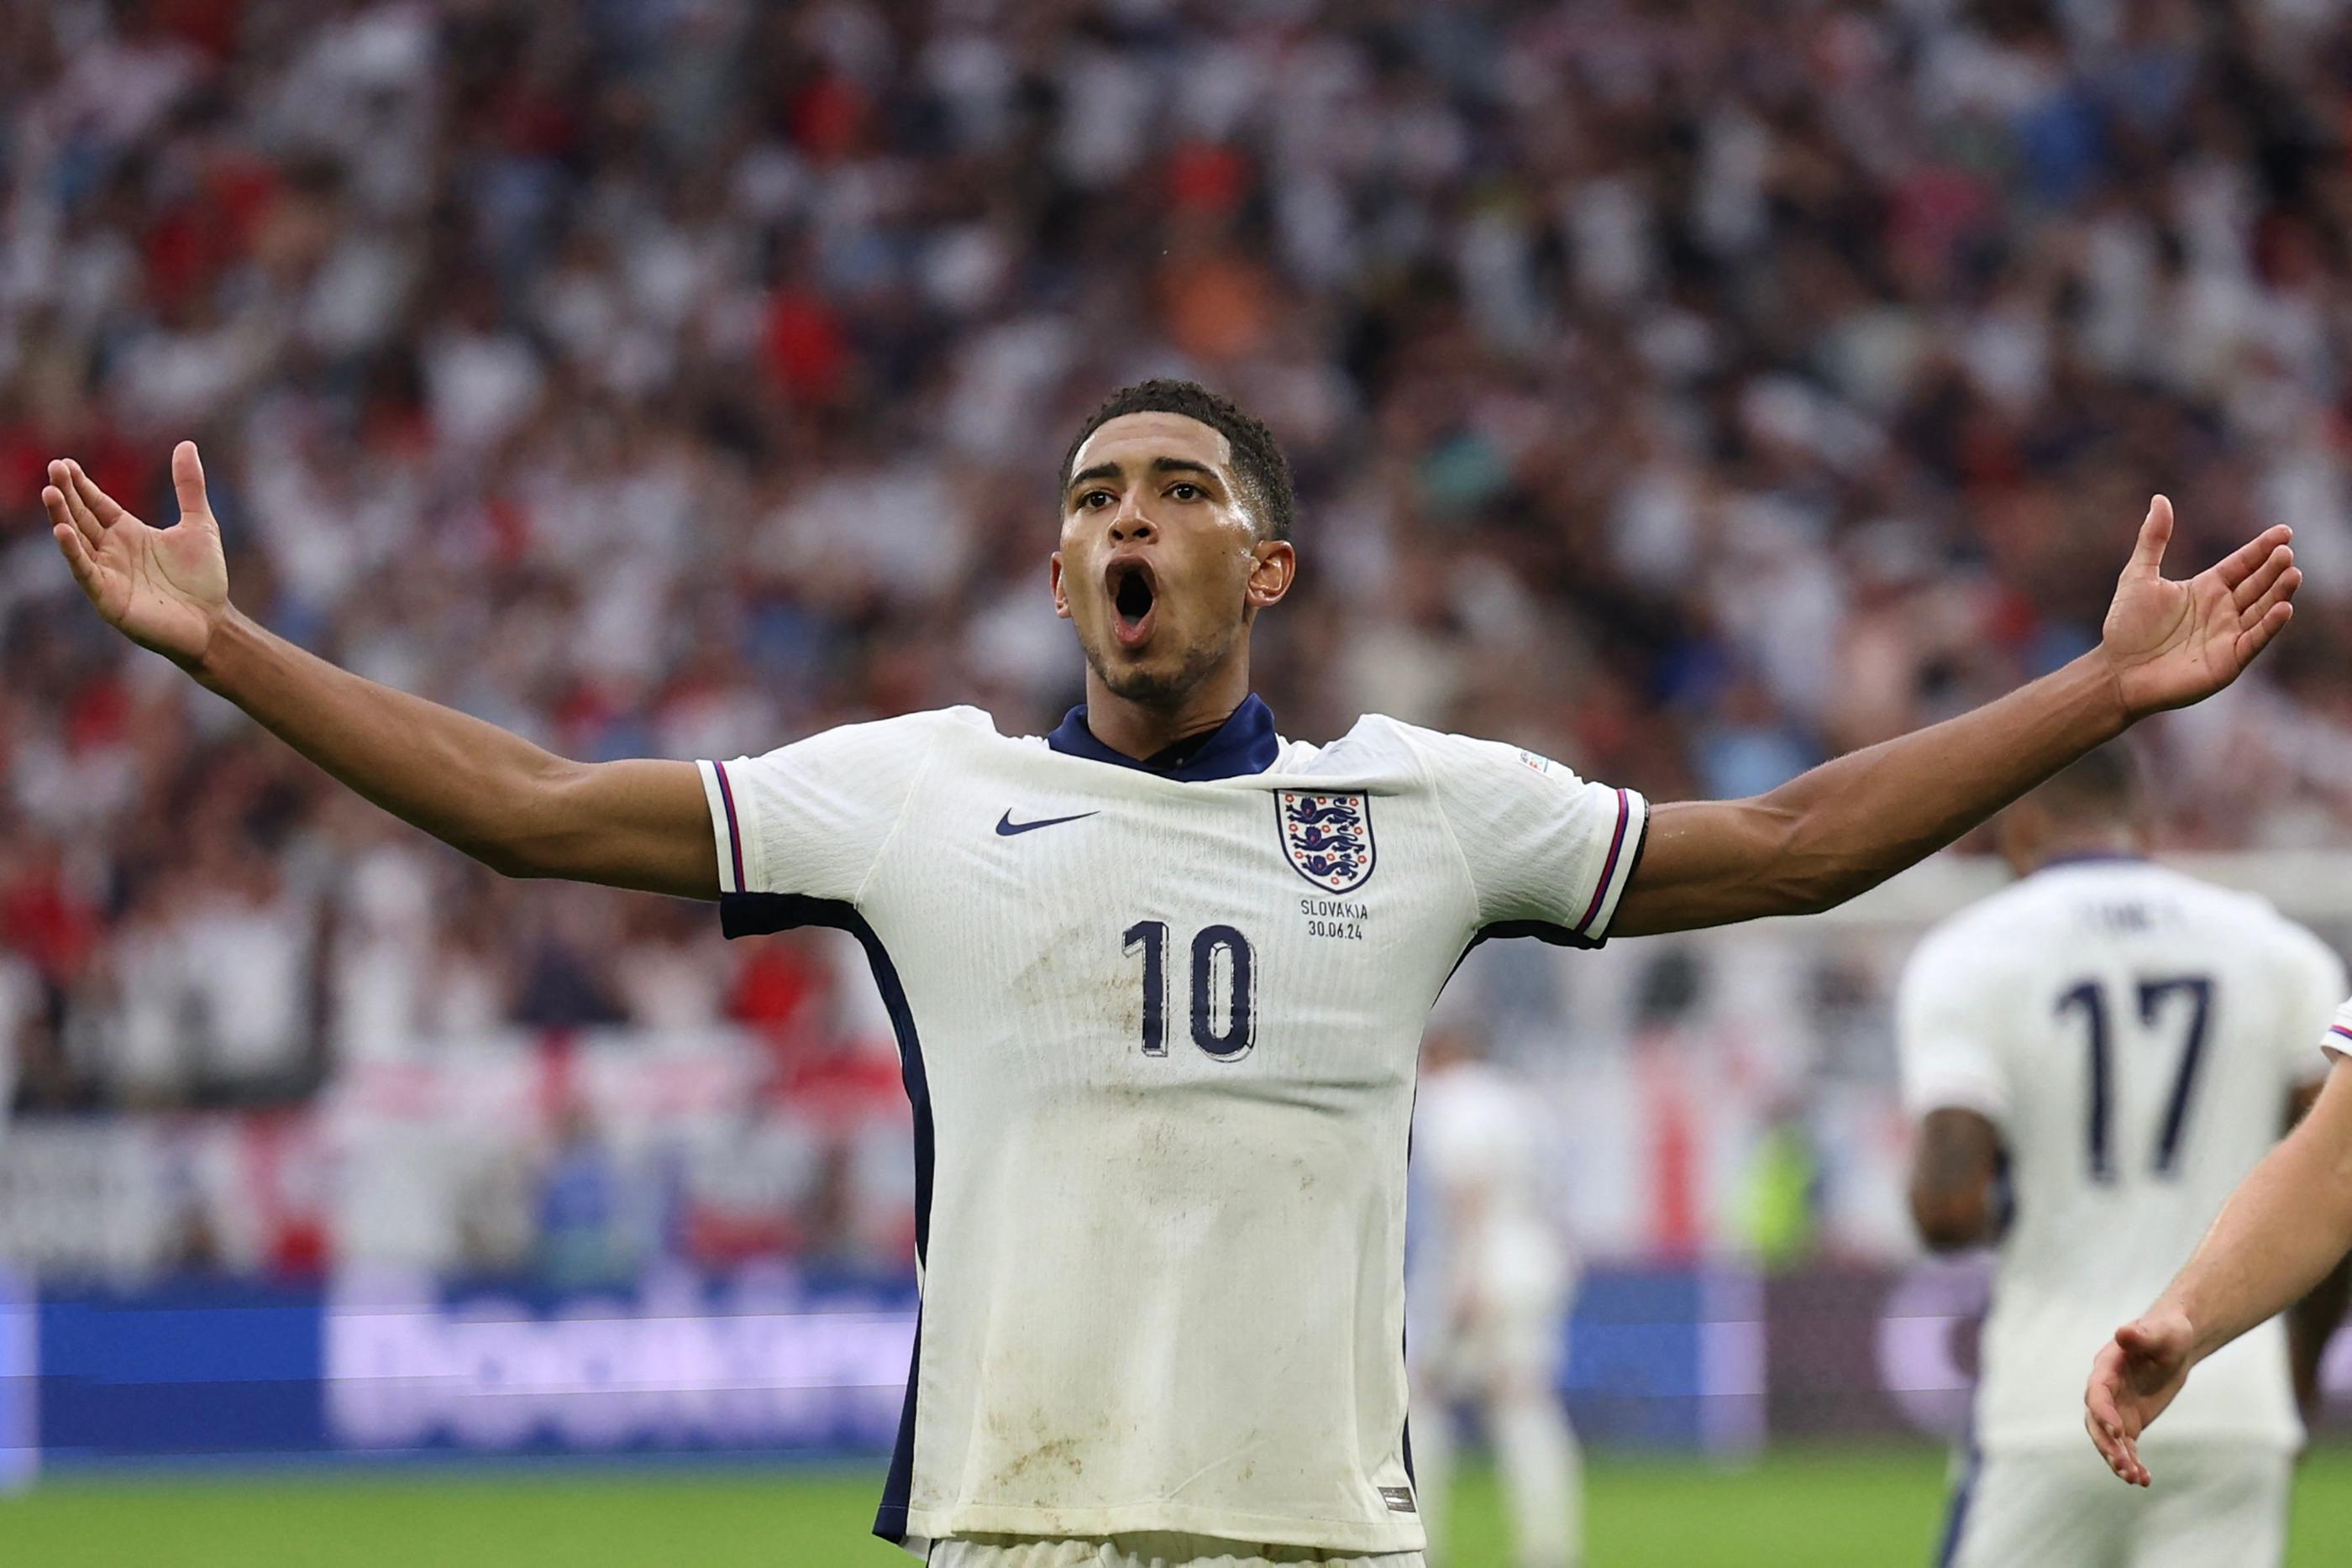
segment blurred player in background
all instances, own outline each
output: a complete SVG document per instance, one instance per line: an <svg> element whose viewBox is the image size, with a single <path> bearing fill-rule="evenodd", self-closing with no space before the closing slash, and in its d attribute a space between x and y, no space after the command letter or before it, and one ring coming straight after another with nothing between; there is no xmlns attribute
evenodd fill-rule
<svg viewBox="0 0 2352 1568"><path fill-rule="evenodd" d="M1904 1102L1921 1121L1909 1198L1922 1237L1939 1251L1996 1242L2000 1252L1966 1461L1946 1531L1942 1562L1965 1568L2064 1563L2070 1568L2260 1568L2282 1559L2293 1459L2304 1438L2295 1394L2315 1385L2318 1353L2344 1304L2340 1285L2309 1299L2294 1336L2275 1323L2233 1345L2183 1402L2166 1436L2176 1484L2154 1499L2116 1490L2081 1443L2076 1377L2113 1326L2174 1273L2240 1180L2315 1097L2324 1060L2309 1047L2346 988L2344 965L2319 939L2254 896L2216 888L2146 861L2147 805L2130 752L2112 744L2059 773L2001 818L2000 850L2021 880L1932 932L1907 967L1898 1001Z"/></svg>
<svg viewBox="0 0 2352 1568"><path fill-rule="evenodd" d="M1418 1568L1424 1542L1407 1453L1402 1268L1406 1153L1418 1048L1429 1009L1468 946L1486 937L1528 935L1568 946L1827 908L1906 868L2134 721L2227 686L2286 624L2302 575L2278 527L2187 581L2162 576L2171 507L2152 501L2094 651L1976 711L1828 762L1753 799L1659 805L1520 749L1368 716L1328 746L1285 739L1251 685L1252 630L1289 592L1297 563L1289 466L1265 425L1195 383L1152 382L1120 390L1081 424L1055 475L1057 535L1041 585L1077 633L1087 700L1047 737L1007 737L970 706L839 727L751 758L574 762L485 722L338 669L237 612L194 444L172 455L180 523L152 529L61 459L42 498L73 577L104 620L178 664L361 794L498 870L716 900L730 936L824 923L859 936L897 1030L915 1125L919 1318L902 1421L874 1528L940 1568L1322 1562Z"/></svg>
<svg viewBox="0 0 2352 1568"><path fill-rule="evenodd" d="M1520 1568L1570 1568L1582 1561L1582 1460L1559 1392L1564 1320L1575 1289L1575 1260L1560 1228L1548 1213L1542 1174L1546 1124L1529 1086L1486 1059L1485 1038L1465 1019L1433 1023L1424 1039L1413 1128L1413 1209L1408 1259L1408 1357L1412 1384L1415 1476L1435 1563L1458 1561L1444 1550L1444 1511L1454 1466L1453 1413L1464 1405L1476 1409L1501 1474Z"/></svg>

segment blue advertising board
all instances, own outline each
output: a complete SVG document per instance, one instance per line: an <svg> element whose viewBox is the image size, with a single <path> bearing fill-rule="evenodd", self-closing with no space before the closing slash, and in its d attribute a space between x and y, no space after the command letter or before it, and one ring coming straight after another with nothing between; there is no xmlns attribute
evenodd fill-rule
<svg viewBox="0 0 2352 1568"><path fill-rule="evenodd" d="M36 1302L29 1282L0 1270L0 1492L27 1484L37 1471L39 1457L37 1415L38 1396L37 1320Z"/></svg>
<svg viewBox="0 0 2352 1568"><path fill-rule="evenodd" d="M83 1457L313 1450L327 1443L320 1419L320 1299L315 1291L278 1290L250 1283L184 1282L134 1295L43 1296L37 1307L38 1431L43 1454L49 1462Z"/></svg>
<svg viewBox="0 0 2352 1568"><path fill-rule="evenodd" d="M50 1291L24 1312L21 1363L39 1373L2 1385L34 1391L14 1428L46 1464L304 1456L382 1460L449 1456L677 1455L845 1456L887 1451L900 1408L918 1303L911 1281L817 1281L758 1271L723 1281L658 1275L624 1290L587 1292L447 1286L411 1279L341 1280L324 1289L185 1281L132 1294ZM1588 1280L1569 1337L1562 1386L1585 1434L1597 1442L1682 1448L1722 1445L1721 1411L1761 1403L1760 1365L1718 1354L1724 1291L1704 1270L1600 1272ZM0 1359L6 1354L6 1297L0 1296Z"/></svg>

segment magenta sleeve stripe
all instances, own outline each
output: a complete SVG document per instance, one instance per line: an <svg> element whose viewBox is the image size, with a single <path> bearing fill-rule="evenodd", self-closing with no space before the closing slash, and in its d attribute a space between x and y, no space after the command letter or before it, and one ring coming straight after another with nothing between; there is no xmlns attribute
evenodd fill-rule
<svg viewBox="0 0 2352 1568"><path fill-rule="evenodd" d="M725 764L714 760L712 766L718 780L727 819L726 824L731 858L735 893L747 892L741 841L736 809Z"/></svg>
<svg viewBox="0 0 2352 1568"><path fill-rule="evenodd" d="M2352 1028L2342 1024L2332 1024L2329 1032L2347 1039L2352 1040Z"/></svg>
<svg viewBox="0 0 2352 1568"><path fill-rule="evenodd" d="M1630 817L1630 803L1626 791L1620 788L1616 792L1618 803L1618 816L1611 845L1591 901L1575 929L1580 936L1590 936L1591 926L1606 899L1623 845Z"/></svg>

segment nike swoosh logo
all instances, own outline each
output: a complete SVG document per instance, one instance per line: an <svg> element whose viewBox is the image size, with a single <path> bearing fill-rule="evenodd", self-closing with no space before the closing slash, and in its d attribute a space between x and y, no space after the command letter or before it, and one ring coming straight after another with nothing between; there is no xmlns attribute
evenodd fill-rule
<svg viewBox="0 0 2352 1568"><path fill-rule="evenodd" d="M1012 836L1093 816L1100 812L1091 811L1066 816L1014 823L1009 809L996 825L995 831L1000 836Z"/></svg>

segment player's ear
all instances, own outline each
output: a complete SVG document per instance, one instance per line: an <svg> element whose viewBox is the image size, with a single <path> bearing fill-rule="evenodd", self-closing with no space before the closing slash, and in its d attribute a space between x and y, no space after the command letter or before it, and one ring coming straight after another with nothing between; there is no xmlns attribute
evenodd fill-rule
<svg viewBox="0 0 2352 1568"><path fill-rule="evenodd" d="M1064 589L1062 556L1060 550L1055 550L1049 558L1049 578L1055 611L1058 618L1070 619L1071 612Z"/></svg>
<svg viewBox="0 0 2352 1568"><path fill-rule="evenodd" d="M1245 602L1253 609L1268 608L1279 602L1288 591L1296 575L1296 550L1287 540L1264 539L1253 545L1255 562L1245 587Z"/></svg>

